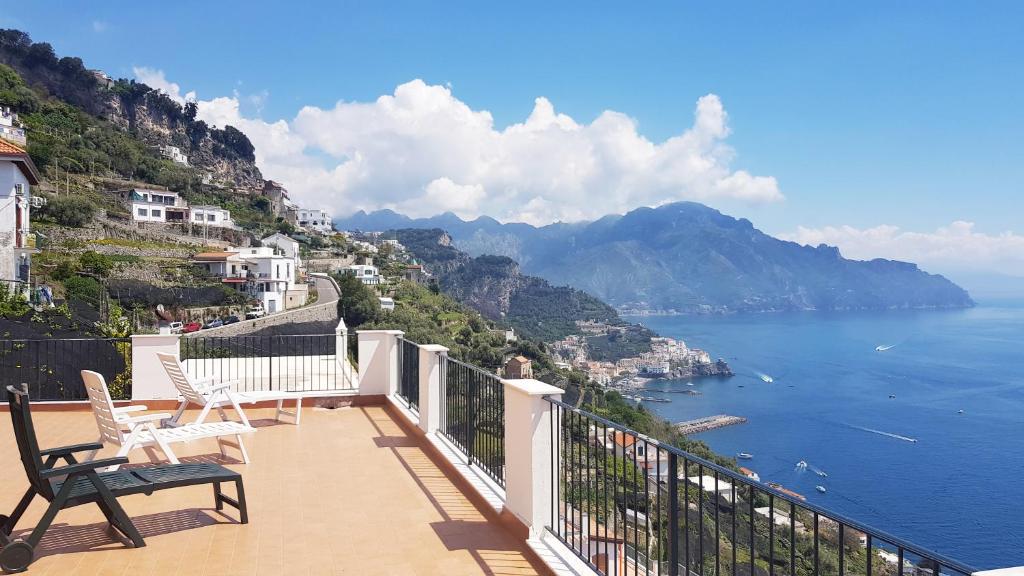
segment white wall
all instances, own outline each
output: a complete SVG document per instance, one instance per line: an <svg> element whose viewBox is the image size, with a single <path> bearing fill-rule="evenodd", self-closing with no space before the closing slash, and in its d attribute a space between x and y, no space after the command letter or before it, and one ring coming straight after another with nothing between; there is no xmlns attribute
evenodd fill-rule
<svg viewBox="0 0 1024 576"><path fill-rule="evenodd" d="M132 217L134 221L143 222L166 222L166 206L159 204L154 204L143 202L132 202L131 209ZM159 211L159 216L153 216L153 210ZM140 210L145 212L144 215L140 213Z"/></svg>
<svg viewBox="0 0 1024 576"><path fill-rule="evenodd" d="M29 182L13 162L5 161L0 161L0 279L12 280L16 278L17 268L16 256L14 250L16 243L16 233L15 229L18 209L15 194L15 184L21 184L27 194L29 190ZM26 209L24 225L28 220L29 216L28 209Z"/></svg>

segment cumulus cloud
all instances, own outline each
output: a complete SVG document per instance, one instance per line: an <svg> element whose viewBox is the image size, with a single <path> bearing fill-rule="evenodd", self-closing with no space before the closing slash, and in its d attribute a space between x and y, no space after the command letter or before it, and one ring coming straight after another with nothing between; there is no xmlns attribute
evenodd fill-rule
<svg viewBox="0 0 1024 576"><path fill-rule="evenodd" d="M792 233L778 235L783 239L811 245L823 243L838 246L845 257L857 259L885 258L909 261L942 270L955 270L996 272L1024 277L1024 236L1009 231L998 234L987 234L975 231L973 222L956 221L933 232L921 232L905 231L892 224L860 229L850 226L830 226L816 229L800 227Z"/></svg>
<svg viewBox="0 0 1024 576"><path fill-rule="evenodd" d="M736 152L725 142L730 133L728 116L719 98L711 93L697 100L692 126L662 142L653 142L639 133L635 119L616 111L606 111L587 124L558 111L549 99L538 97L528 118L500 129L489 111L473 108L453 95L451 87L412 80L371 102L339 102L331 108L304 106L292 120L268 121L242 113L239 94L198 101L198 117L215 126L233 125L247 134L256 148L257 164L266 177L283 183L297 202L343 215L362 209L388 208L419 217L450 210L466 218L484 214L506 221L548 222L577 220L685 199L700 200L736 199L752 203L777 202L784 198L775 179L731 168ZM180 98L180 86L167 81L160 71L135 69L138 77L176 98Z"/></svg>
<svg viewBox="0 0 1024 576"><path fill-rule="evenodd" d="M183 104L187 101L196 99L196 93L192 91L182 95L179 84L167 80L164 71L162 70L145 67L133 67L133 74L137 80L153 88L162 92L179 104Z"/></svg>

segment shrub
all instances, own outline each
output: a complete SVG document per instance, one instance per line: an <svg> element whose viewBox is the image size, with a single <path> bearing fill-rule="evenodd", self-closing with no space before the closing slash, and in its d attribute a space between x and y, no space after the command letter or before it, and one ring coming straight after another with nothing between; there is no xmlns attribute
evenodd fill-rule
<svg viewBox="0 0 1024 576"><path fill-rule="evenodd" d="M51 218L58 224L69 227L81 227L92 221L95 211L95 206L86 199L66 196L50 198L47 204L39 210L42 216Z"/></svg>
<svg viewBox="0 0 1024 576"><path fill-rule="evenodd" d="M99 276L105 277L109 276L114 264L113 259L107 255L101 254L95 251L90 250L83 253L79 258L80 265L84 271L90 272Z"/></svg>

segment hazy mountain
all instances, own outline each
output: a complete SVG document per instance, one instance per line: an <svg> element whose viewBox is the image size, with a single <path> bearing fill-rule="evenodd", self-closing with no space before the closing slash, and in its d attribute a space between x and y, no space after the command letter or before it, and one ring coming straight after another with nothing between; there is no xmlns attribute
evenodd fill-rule
<svg viewBox="0 0 1024 576"><path fill-rule="evenodd" d="M473 255L490 254L506 256L520 263L523 273L537 275L553 283L576 287L618 307L693 312L718 312L792 310L841 310L964 307L974 305L966 291L942 276L929 274L910 263L887 260L856 261L843 258L837 248L825 245L810 247L776 239L757 230L747 219L735 219L699 203L681 202L654 208L640 208L621 216L607 216L593 222L535 227L524 224L503 224L486 217L467 222L450 213L423 219L411 219L393 212L358 213L337 223L341 229L442 228L448 231L457 247Z"/></svg>

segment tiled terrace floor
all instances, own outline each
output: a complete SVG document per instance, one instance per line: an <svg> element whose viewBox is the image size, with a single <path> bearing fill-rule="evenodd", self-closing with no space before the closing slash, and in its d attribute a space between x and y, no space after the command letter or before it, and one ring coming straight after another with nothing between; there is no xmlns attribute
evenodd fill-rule
<svg viewBox="0 0 1024 576"><path fill-rule="evenodd" d="M252 464L246 465L229 458L226 463L243 474L249 504L250 524L238 525L236 512L229 507L223 515L214 510L210 486L182 488L120 499L147 541L147 547L133 550L112 539L99 508L90 504L62 511L42 542L28 574L79 575L120 575L345 574L358 575L391 574L533 574L544 569L531 563L524 544L469 500L425 451L425 439L409 435L382 406L367 406L329 410L304 407L301 427L274 422L272 410L247 410L258 431L246 440ZM34 417L42 448L93 441L98 437L91 412L36 412ZM8 414L0 411L0 514L10 512L28 485L16 451ZM222 461L214 439L175 447L182 461ZM14 533L27 535L42 513L45 505L38 497ZM132 464L149 462L142 450L131 453ZM108 447L100 455L111 455L116 451Z"/></svg>

